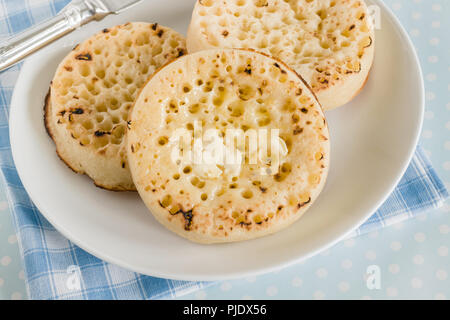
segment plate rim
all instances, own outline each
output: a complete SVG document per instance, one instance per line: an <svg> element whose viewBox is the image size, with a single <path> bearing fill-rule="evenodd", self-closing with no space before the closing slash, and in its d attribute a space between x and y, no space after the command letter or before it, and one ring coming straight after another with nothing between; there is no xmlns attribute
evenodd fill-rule
<svg viewBox="0 0 450 320"><path fill-rule="evenodd" d="M12 157L20 179L28 195L39 211L52 226L65 237L84 250L97 258L135 272L155 277L177 280L196 281L211 281L228 280L264 274L279 270L301 262L333 246L344 239L367 220L387 199L392 193L404 175L413 157L418 144L423 126L425 107L425 87L422 68L417 52L410 37L399 20L388 6L382 0L369 0L368 2L378 5L393 23L406 43L408 50L412 55L418 74L418 78L420 82L420 92L416 93L420 96L420 112L415 125L416 129L414 138L410 140L409 152L405 156L404 160L401 167L391 185L377 203L364 215L354 221L350 229L326 244L320 246L306 254L299 257L295 257L253 271L231 272L219 276L211 275L198 276L197 274L173 274L152 270L152 273L147 269L132 265L123 260L112 257L86 245L83 240L75 236L62 225L54 221L51 216L41 210L42 206L39 199L22 175L23 170L16 164L21 162L16 160L18 156L16 147L11 141L17 141L15 130L9 125L9 130ZM14 106L18 104L19 95L18 84L22 82L25 76L23 71L31 62L27 59L22 67L15 86L10 105L9 124L15 123L16 113Z"/></svg>

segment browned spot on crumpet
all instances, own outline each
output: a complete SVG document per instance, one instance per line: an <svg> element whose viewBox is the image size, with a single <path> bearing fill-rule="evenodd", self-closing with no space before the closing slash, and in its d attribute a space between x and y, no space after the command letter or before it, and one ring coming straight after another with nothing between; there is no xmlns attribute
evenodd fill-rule
<svg viewBox="0 0 450 320"><path fill-rule="evenodd" d="M84 110L82 108L78 107L79 108L75 108L70 110L71 114L73 114L80 115L84 113Z"/></svg>
<svg viewBox="0 0 450 320"><path fill-rule="evenodd" d="M309 200L305 202L301 203L298 204L298 207L299 209L308 204L311 202L311 198L309 198Z"/></svg>
<svg viewBox="0 0 450 320"><path fill-rule="evenodd" d="M298 126L294 129L293 134L296 135L301 134L304 130L304 129Z"/></svg>
<svg viewBox="0 0 450 320"><path fill-rule="evenodd" d="M92 61L92 57L90 53L83 53L85 54L80 54L75 57L75 59L83 61Z"/></svg>

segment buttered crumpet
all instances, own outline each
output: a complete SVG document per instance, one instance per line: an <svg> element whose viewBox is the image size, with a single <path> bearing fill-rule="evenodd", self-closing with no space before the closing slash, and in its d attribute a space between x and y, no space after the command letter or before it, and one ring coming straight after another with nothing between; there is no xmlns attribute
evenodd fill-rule
<svg viewBox="0 0 450 320"><path fill-rule="evenodd" d="M139 23L130 23L104 30L77 46L60 64L53 79L45 108L45 122L48 133L55 142L58 155L66 164L76 172L85 174L92 178L97 186L112 190L135 190L128 165L125 142L125 137L129 111L140 88L157 69L172 60L186 53L185 39L175 31L157 24Z"/></svg>
<svg viewBox="0 0 450 320"><path fill-rule="evenodd" d="M197 0L188 33L187 44L189 53L212 48L252 48L281 59L300 74L310 85L325 110L329 110L346 104L361 90L367 80L374 56L374 34L372 18L367 7L363 0Z"/></svg>
<svg viewBox="0 0 450 320"><path fill-rule="evenodd" d="M320 105L312 92L300 76L281 61L248 49L212 49L179 58L156 73L143 88L130 115L127 144L128 159L134 182L147 207L161 224L181 236L198 243L211 243L240 241L268 235L287 227L300 218L317 199L325 183L329 166L330 149L328 127Z"/></svg>

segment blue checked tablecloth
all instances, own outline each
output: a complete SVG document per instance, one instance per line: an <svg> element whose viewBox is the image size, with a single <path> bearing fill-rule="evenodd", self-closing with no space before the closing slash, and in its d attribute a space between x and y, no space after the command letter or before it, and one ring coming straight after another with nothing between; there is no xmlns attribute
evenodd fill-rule
<svg viewBox="0 0 450 320"><path fill-rule="evenodd" d="M175 297L197 290L209 284L205 283L176 281L149 277L134 273L102 261L80 249L62 236L49 224L32 203L22 185L13 162L10 148L8 120L9 106L16 79L20 69L20 64L0 74L0 166L2 175L7 188L7 195L13 214L21 253L23 257L28 294L31 299L157 299ZM431 208L441 206L448 193L419 146L403 179L388 200L367 222L353 233L357 235L413 217ZM56 13L70 1L67 0L0 0L0 41Z"/></svg>

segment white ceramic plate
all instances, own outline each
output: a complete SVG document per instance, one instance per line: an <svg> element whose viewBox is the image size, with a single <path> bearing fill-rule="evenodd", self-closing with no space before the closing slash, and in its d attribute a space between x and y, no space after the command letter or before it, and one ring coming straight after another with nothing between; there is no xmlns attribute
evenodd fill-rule
<svg viewBox="0 0 450 320"><path fill-rule="evenodd" d="M381 27L376 36L376 59L370 79L361 94L347 106L328 113L332 140L332 163L327 185L320 198L302 219L289 228L272 236L241 243L207 246L191 243L164 229L151 215L135 193L113 193L96 188L87 177L74 174L56 157L54 145L47 135L43 123L43 102L57 65L75 44L101 29L129 21L158 22L185 34L195 0L151 0L143 3L119 16L109 17L101 22L88 25L29 58L23 67L15 89L11 107L10 132L14 160L23 183L31 198L42 213L62 234L87 251L102 259L140 273L160 277L187 280L215 280L242 277L273 271L311 256L333 245L366 220L384 201L400 180L413 154L421 128L424 106L424 90L420 66L411 42L397 20L380 1L370 1L381 7Z"/></svg>

